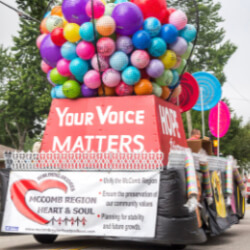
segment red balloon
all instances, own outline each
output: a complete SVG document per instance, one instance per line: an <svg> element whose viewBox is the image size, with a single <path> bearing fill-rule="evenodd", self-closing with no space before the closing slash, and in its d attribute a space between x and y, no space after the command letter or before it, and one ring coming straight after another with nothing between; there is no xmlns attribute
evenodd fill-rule
<svg viewBox="0 0 250 250"><path fill-rule="evenodd" d="M157 18L163 23L164 18L165 19L167 7L167 3L166 0L131 0L131 2L137 5L141 10L145 19L149 17L155 17Z"/></svg>
<svg viewBox="0 0 250 250"><path fill-rule="evenodd" d="M51 39L54 44L58 46L62 46L67 40L65 38L63 34L63 28L58 28L54 29L51 33Z"/></svg>
<svg viewBox="0 0 250 250"><path fill-rule="evenodd" d="M170 14L168 10L169 9L166 9L165 13L164 17L165 16L162 22L162 24L168 24L169 22L169 18Z"/></svg>

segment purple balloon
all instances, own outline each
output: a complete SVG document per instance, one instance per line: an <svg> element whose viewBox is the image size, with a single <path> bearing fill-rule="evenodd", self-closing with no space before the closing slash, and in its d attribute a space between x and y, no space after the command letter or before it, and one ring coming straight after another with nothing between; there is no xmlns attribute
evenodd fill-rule
<svg viewBox="0 0 250 250"><path fill-rule="evenodd" d="M57 85L55 84L54 84L51 80L50 76L51 70L47 73L47 79L48 81L53 87Z"/></svg>
<svg viewBox="0 0 250 250"><path fill-rule="evenodd" d="M64 0L62 6L62 11L64 16L67 21L71 23L75 23L80 25L84 23L84 22L88 22L90 19L91 18L87 16L85 8L89 0Z"/></svg>
<svg viewBox="0 0 250 250"><path fill-rule="evenodd" d="M187 41L183 38L182 37L178 37L176 42L173 43L169 45L170 50L172 50L178 55L183 55L186 51L188 47Z"/></svg>
<svg viewBox="0 0 250 250"><path fill-rule="evenodd" d="M92 97L97 96L98 92L98 89L92 89L88 88L84 83L81 87L81 91L83 96L86 97Z"/></svg>
<svg viewBox="0 0 250 250"><path fill-rule="evenodd" d="M54 68L55 66L56 68L57 62L61 59L62 59L60 48L61 50L61 47L57 46L52 42L50 34L48 34L44 39L42 42L40 49L40 53L43 60L49 65Z"/></svg>
<svg viewBox="0 0 250 250"><path fill-rule="evenodd" d="M112 13L112 17L113 17L116 23L116 33L120 34L121 35L131 35L133 34L141 28L143 24L143 15L139 7L133 3L127 2L117 4Z"/></svg>
<svg viewBox="0 0 250 250"><path fill-rule="evenodd" d="M164 72L164 67L163 63L159 60L158 59L155 59L151 60L146 70L148 75L153 78L157 78L161 76Z"/></svg>
<svg viewBox="0 0 250 250"><path fill-rule="evenodd" d="M123 51L124 53L129 54L133 51L134 47L133 46L132 39L128 36L122 36L118 37L118 38L116 42L117 50Z"/></svg>

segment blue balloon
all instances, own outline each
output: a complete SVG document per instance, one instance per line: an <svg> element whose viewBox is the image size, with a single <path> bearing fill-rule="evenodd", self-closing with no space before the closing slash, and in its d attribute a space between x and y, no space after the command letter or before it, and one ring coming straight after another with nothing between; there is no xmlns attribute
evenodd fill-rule
<svg viewBox="0 0 250 250"><path fill-rule="evenodd" d="M51 11L47 11L49 12L46 12L43 18L45 18L51 15Z"/></svg>
<svg viewBox="0 0 250 250"><path fill-rule="evenodd" d="M76 58L77 58L76 48L76 44L68 42L67 42L63 44L61 48L61 53L62 57L68 60L72 60Z"/></svg>
<svg viewBox="0 0 250 250"><path fill-rule="evenodd" d="M141 79L141 74L139 70L135 67L134 66L130 66L126 68L122 73L122 79L126 84L131 85L135 85L138 81L139 83L140 77Z"/></svg>
<svg viewBox="0 0 250 250"><path fill-rule="evenodd" d="M80 28L80 35L82 39L89 42L93 42L95 37L94 36L94 26L92 22L87 22L83 24L82 24Z"/></svg>
<svg viewBox="0 0 250 250"><path fill-rule="evenodd" d="M195 37L196 38L197 31L195 27L193 27L195 26L191 24L187 24L184 29L180 30L179 32L179 36L180 36L186 40L187 42L191 42L194 41Z"/></svg>
<svg viewBox="0 0 250 250"><path fill-rule="evenodd" d="M138 31L133 35L132 40L134 46L138 49L147 49L149 47L151 39L150 35L147 31L143 30L140 30Z"/></svg>
<svg viewBox="0 0 250 250"><path fill-rule="evenodd" d="M148 49L149 53L154 57L159 57L161 56L166 52L167 48L166 42L161 38L157 37L151 40L150 45Z"/></svg>
<svg viewBox="0 0 250 250"><path fill-rule="evenodd" d="M54 86L51 90L51 97L52 99L56 98L56 88Z"/></svg>
<svg viewBox="0 0 250 250"><path fill-rule="evenodd" d="M78 78L82 78L87 72L89 69L89 63L86 61L80 58L76 58L70 62L70 71L74 76Z"/></svg>
<svg viewBox="0 0 250 250"><path fill-rule="evenodd" d="M169 44L174 43L177 39L178 35L178 31L176 27L174 25L170 24L166 24L162 26L160 34L161 38L167 43Z"/></svg>
<svg viewBox="0 0 250 250"><path fill-rule="evenodd" d="M123 70L127 67L129 63L129 59L127 55L125 53L121 51L118 51L114 53L110 58L110 66L114 69L118 71L122 71Z"/></svg>
<svg viewBox="0 0 250 250"><path fill-rule="evenodd" d="M153 17L150 17L148 18L144 21L143 28L145 30L149 33L151 37L155 37L159 35L161 28L161 24L159 20L157 18Z"/></svg>
<svg viewBox="0 0 250 250"><path fill-rule="evenodd" d="M61 99L67 98L66 97L63 92L63 85L58 85L53 88L55 88L55 92L56 98Z"/></svg>

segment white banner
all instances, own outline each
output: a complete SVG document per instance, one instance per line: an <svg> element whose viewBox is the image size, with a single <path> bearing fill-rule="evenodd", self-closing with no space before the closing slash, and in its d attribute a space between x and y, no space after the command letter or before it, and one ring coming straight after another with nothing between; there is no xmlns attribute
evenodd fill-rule
<svg viewBox="0 0 250 250"><path fill-rule="evenodd" d="M159 188L159 172L47 172L40 172L36 171L30 172L22 172L11 172L2 227L2 232L7 232L39 234L69 234L91 236L146 237L154 237L155 233Z"/></svg>

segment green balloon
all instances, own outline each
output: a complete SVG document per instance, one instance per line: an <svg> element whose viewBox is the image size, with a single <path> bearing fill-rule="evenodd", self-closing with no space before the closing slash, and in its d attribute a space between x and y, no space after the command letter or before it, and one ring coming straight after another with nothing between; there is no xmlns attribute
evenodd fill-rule
<svg viewBox="0 0 250 250"><path fill-rule="evenodd" d="M58 85L62 85L64 82L68 80L68 77L65 77L60 74L57 69L58 68L55 68L51 70L50 74L50 78L53 83Z"/></svg>
<svg viewBox="0 0 250 250"><path fill-rule="evenodd" d="M182 59L181 63L179 67L179 68L176 69L176 70L180 76L181 75L183 71L184 74L183 70L185 67L187 63L188 62L184 59Z"/></svg>
<svg viewBox="0 0 250 250"><path fill-rule="evenodd" d="M81 92L81 88L79 83L73 80L70 80L66 81L63 85L63 92L64 94L67 98L74 99L80 96Z"/></svg>
<svg viewBox="0 0 250 250"><path fill-rule="evenodd" d="M114 8L115 8L116 4L112 3L108 3L108 5L107 3L105 7L105 11L104 15L109 16L111 16Z"/></svg>
<svg viewBox="0 0 250 250"><path fill-rule="evenodd" d="M153 94L157 96L157 97L161 97L162 93L162 89L158 84L154 83L152 83L153 89Z"/></svg>
<svg viewBox="0 0 250 250"><path fill-rule="evenodd" d="M188 47L186 51L181 57L182 59L186 59L186 61L189 57L193 48L193 44L192 43L188 43Z"/></svg>
<svg viewBox="0 0 250 250"><path fill-rule="evenodd" d="M51 32L56 28L62 28L64 24L63 21L63 20L61 17L57 16L56 16L52 15L54 16L49 16L46 22L46 27L49 32Z"/></svg>
<svg viewBox="0 0 250 250"><path fill-rule="evenodd" d="M163 74L160 77L156 79L156 83L161 86L166 86L170 85L173 80L173 74L171 70L165 70Z"/></svg>

